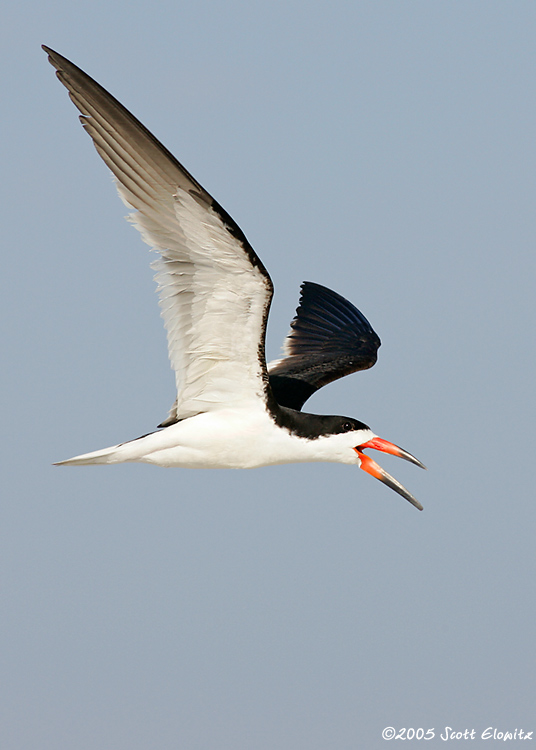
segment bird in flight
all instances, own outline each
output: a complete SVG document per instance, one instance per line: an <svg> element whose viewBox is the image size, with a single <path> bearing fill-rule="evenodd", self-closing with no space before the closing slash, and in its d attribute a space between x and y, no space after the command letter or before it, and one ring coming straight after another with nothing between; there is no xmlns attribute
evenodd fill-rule
<svg viewBox="0 0 536 750"><path fill-rule="evenodd" d="M83 465L143 462L165 467L206 468L249 468L287 463L327 461L355 465L386 484L422 511L419 501L363 451L373 449L399 456L425 469L424 465L407 451L375 435L368 426L354 418L303 413L302 406L317 389L348 374L374 366L380 341L365 317L346 299L319 284L302 283L300 302L284 344L284 358L267 364L265 357L265 330L274 287L267 271L236 222L155 137L104 88L64 57L43 45L55 72L81 114L81 123L114 176L120 197L133 211L129 219L159 256L153 264L167 336L169 356L176 378L177 398L168 416L155 431L137 439L62 461L58 465Z"/></svg>

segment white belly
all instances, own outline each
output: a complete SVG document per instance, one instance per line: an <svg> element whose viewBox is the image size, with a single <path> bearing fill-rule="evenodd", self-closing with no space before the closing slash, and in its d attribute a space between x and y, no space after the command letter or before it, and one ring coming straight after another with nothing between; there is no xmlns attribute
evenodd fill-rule
<svg viewBox="0 0 536 750"><path fill-rule="evenodd" d="M328 461L355 464L359 465L359 459L352 449L356 439L350 433L321 436L314 439L307 439L296 435L284 428L278 427L262 405L255 401L249 408L216 410L191 417L154 433L119 445L79 456L60 463L66 465L108 464L130 462L143 462L165 467L202 468L249 468L286 463Z"/></svg>
<svg viewBox="0 0 536 750"><path fill-rule="evenodd" d="M263 408L252 410L230 411L224 410L204 413L187 419L160 431L119 446L109 458L111 462L138 461L166 467L203 468L251 468L273 464L312 460L308 441L291 435L288 431L278 428Z"/></svg>

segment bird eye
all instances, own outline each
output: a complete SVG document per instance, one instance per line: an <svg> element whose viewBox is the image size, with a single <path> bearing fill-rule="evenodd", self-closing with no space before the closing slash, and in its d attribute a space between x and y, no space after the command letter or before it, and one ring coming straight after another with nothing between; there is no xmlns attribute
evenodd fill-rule
<svg viewBox="0 0 536 750"><path fill-rule="evenodd" d="M344 423L342 426L343 431L350 431L354 428L353 427L352 423L347 421L348 422L344 422Z"/></svg>

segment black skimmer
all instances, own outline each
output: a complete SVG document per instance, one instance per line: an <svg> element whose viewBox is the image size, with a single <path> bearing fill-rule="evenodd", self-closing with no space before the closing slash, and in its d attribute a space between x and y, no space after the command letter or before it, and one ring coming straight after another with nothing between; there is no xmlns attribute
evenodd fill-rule
<svg viewBox="0 0 536 750"><path fill-rule="evenodd" d="M374 434L367 425L353 418L302 413L302 406L318 388L343 376L374 365L380 341L364 316L346 299L322 286L308 282L302 284L300 304L284 344L284 357L267 365L265 358L265 332L273 290L271 278L238 225L171 154L128 110L77 66L47 47L43 47L75 106L81 111L80 121L115 178L120 197L133 212L129 218L147 243L160 254L154 265L178 396L167 419L152 433L124 443L62 461L58 465L81 465L144 462L166 467L207 468L248 468L286 463L326 461L356 465L389 486L422 511L422 506L406 489L363 452L367 447L398 456L424 468L423 464L406 451Z"/></svg>

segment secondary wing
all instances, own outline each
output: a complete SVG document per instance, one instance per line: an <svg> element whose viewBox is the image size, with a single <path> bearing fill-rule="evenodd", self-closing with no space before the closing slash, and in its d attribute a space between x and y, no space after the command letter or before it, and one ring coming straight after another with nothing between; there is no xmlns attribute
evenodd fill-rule
<svg viewBox="0 0 536 750"><path fill-rule="evenodd" d="M354 372L372 367L376 361L380 340L367 320L356 307L340 295L319 284L305 281L301 287L301 297L290 331L283 344L284 358L269 363L268 368L270 384L274 395L279 404L299 411L307 399L319 388L337 379Z"/></svg>

